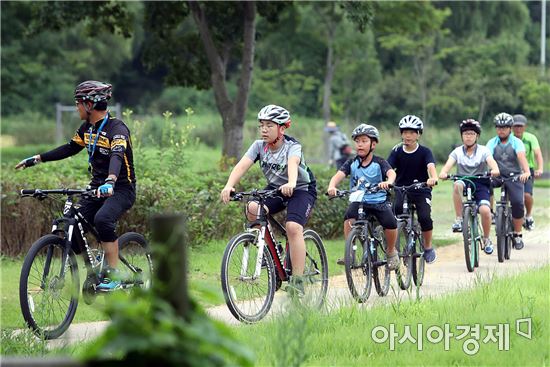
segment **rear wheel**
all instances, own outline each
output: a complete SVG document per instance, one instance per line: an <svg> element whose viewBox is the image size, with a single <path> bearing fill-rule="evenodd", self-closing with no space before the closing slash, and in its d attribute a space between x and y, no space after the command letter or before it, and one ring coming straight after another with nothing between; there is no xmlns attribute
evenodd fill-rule
<svg viewBox="0 0 550 367"><path fill-rule="evenodd" d="M398 235L396 245L397 250L400 258L402 262L402 266L398 267L395 272L396 273L397 281L401 289L405 290L409 288L411 284L412 274L412 267L414 246L408 246L409 243L411 243L406 228L406 222L403 221L399 221L398 226ZM414 241L414 238L411 240Z"/></svg>
<svg viewBox="0 0 550 367"><path fill-rule="evenodd" d="M463 209L463 229L462 227L464 251L466 266L469 272L473 272L475 268L475 248L477 244L476 242L475 227L474 219L471 206L465 206Z"/></svg>
<svg viewBox="0 0 550 367"><path fill-rule="evenodd" d="M507 226L506 219L504 211L504 207L498 206L496 211L495 218L496 230L497 244L497 248L498 262L504 262L507 237Z"/></svg>
<svg viewBox="0 0 550 367"><path fill-rule="evenodd" d="M389 290L390 285L391 275L387 262L387 242L385 236L383 227L379 225L375 227L374 232L375 243L377 247L373 261L374 264L384 263L373 267L373 278L376 290L379 296L386 296Z"/></svg>
<svg viewBox="0 0 550 367"><path fill-rule="evenodd" d="M226 247L222 260L221 275L221 284L227 306L234 317L243 322L252 323L259 321L267 314L273 302L276 286L276 278L273 260L266 244L264 248L263 263L261 271L258 277L254 277L258 252L257 240L254 234L246 232L235 236L231 239Z"/></svg>
<svg viewBox="0 0 550 367"><path fill-rule="evenodd" d="M138 233L132 232L128 232L119 237L118 241L119 247L119 267L122 271L125 277L123 284L123 288L138 287L144 289L150 289L153 277L153 267L151 255L148 244L144 236Z"/></svg>
<svg viewBox="0 0 550 367"><path fill-rule="evenodd" d="M27 324L37 335L46 339L55 339L64 333L72 322L78 305L79 289L79 277L77 261L73 251L68 248L68 254L63 258L64 246L64 239L54 235L46 235L34 243L25 258L21 272L19 290L20 304L23 316Z"/></svg>
<svg viewBox="0 0 550 367"><path fill-rule="evenodd" d="M345 254L345 272L348 286L353 297L360 303L365 302L370 295L372 287L372 270L369 251L366 238L362 238L362 228L353 228L346 239Z"/></svg>
<svg viewBox="0 0 550 367"><path fill-rule="evenodd" d="M328 286L328 263L326 253L321 239L315 231L308 229L303 234L306 247L306 255L304 273L305 282L304 283L305 298L306 302L311 303L310 306L320 308L323 304L326 297Z"/></svg>

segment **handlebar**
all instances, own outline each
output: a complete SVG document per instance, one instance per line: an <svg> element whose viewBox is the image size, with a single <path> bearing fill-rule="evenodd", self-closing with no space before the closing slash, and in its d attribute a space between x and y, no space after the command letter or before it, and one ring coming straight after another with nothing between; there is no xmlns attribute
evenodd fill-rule
<svg viewBox="0 0 550 367"><path fill-rule="evenodd" d="M469 175L447 175L447 179L449 179L454 181L468 179L478 179L489 178L489 179L492 177L490 173L489 172L485 172L481 174Z"/></svg>
<svg viewBox="0 0 550 367"><path fill-rule="evenodd" d="M23 189L19 192L21 197L32 197L40 199L43 199L47 197L52 194L64 195L69 196L75 195L79 195L83 197L94 197L98 194L96 189L89 190L79 189L45 189L47 190L39 189Z"/></svg>
<svg viewBox="0 0 550 367"><path fill-rule="evenodd" d="M331 200L337 198L342 198L348 196L352 193L356 191L363 191L366 193L375 193L381 191L389 191L381 188L376 185L370 187L368 187L363 190L353 190L355 191L347 190L337 190L336 195L328 198ZM392 188L394 187L393 185L389 185L391 189ZM326 196L330 195L327 193L325 193Z"/></svg>
<svg viewBox="0 0 550 367"><path fill-rule="evenodd" d="M231 192L230 195L230 200L233 201L240 201L244 199L244 197L252 197L260 199L263 199L274 196L278 193L278 189L274 189L268 190L263 189L259 190L255 189L247 192Z"/></svg>
<svg viewBox="0 0 550 367"><path fill-rule="evenodd" d="M393 186L394 190L407 191L415 189L427 188L431 187L426 183L428 182L416 182L412 184L407 186L397 186L395 185ZM437 186L437 181L436 184Z"/></svg>

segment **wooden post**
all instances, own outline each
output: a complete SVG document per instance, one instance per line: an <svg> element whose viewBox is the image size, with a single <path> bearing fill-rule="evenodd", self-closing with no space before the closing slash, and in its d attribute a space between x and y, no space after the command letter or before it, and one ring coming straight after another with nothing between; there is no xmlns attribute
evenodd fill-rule
<svg viewBox="0 0 550 367"><path fill-rule="evenodd" d="M180 316L187 319L189 312L189 306L188 291L186 275L187 271L186 256L186 234L185 217L181 214L174 214L170 215L156 215L151 218L152 238L153 259L155 271L155 278L153 281L153 291L155 295L169 302Z"/></svg>

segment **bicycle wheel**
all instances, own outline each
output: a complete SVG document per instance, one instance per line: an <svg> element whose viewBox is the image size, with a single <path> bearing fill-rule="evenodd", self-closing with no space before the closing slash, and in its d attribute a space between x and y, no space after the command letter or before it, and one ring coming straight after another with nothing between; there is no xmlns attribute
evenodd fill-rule
<svg viewBox="0 0 550 367"><path fill-rule="evenodd" d="M353 228L346 239L345 254L344 258L345 262L345 272L348 286L353 297L360 303L365 302L370 295L372 287L372 266L370 256L370 252L367 243L367 238L362 238L362 229L358 228Z"/></svg>
<svg viewBox="0 0 550 367"><path fill-rule="evenodd" d="M479 267L479 257L480 251L482 244L482 236L481 234L483 233L479 223L477 215L476 214L475 227L474 237L476 238L475 245L473 248L474 252L474 265L475 267Z"/></svg>
<svg viewBox="0 0 550 367"><path fill-rule="evenodd" d="M124 288L138 287L144 289L150 289L153 277L153 265L150 250L147 242L143 235L133 232L128 232L119 237L118 241L119 247L119 257L120 263L119 267L125 276L125 279L122 284Z"/></svg>
<svg viewBox="0 0 550 367"><path fill-rule="evenodd" d="M416 241L415 242L415 251L413 257L413 270L412 272L414 284L419 288L423 283L424 274L425 270L425 260L423 256L424 245L424 241L422 236L418 236L418 238L415 234ZM420 233L420 229L418 223L415 223L415 233ZM417 252L416 250L416 243L419 247Z"/></svg>
<svg viewBox="0 0 550 367"><path fill-rule="evenodd" d="M507 230L506 217L504 211L504 207L500 206L496 209L495 220L496 226L497 248L498 262L504 262L504 254L506 246Z"/></svg>
<svg viewBox="0 0 550 367"><path fill-rule="evenodd" d="M401 289L405 290L409 288L411 283L412 273L413 252L413 248L408 246L409 241L414 241L414 239L409 239L409 237L406 228L406 224L403 220L398 223L398 235L397 239L396 246L399 256L402 260L403 266L398 267L395 271L398 283Z"/></svg>
<svg viewBox="0 0 550 367"><path fill-rule="evenodd" d="M511 214L511 209L508 209L508 214L506 218L506 227L505 231L506 235L505 239L504 258L509 261L512 250L512 243L513 239L511 234L513 231L513 220Z"/></svg>
<svg viewBox="0 0 550 367"><path fill-rule="evenodd" d="M258 277L254 277L258 252L256 235L246 232L235 236L231 239L226 247L222 260L221 275L221 284L227 306L234 317L243 322L252 323L259 321L267 314L273 302L276 286L276 278L273 260L266 245L264 249L264 259L261 271Z"/></svg>
<svg viewBox="0 0 550 367"><path fill-rule="evenodd" d="M379 225L375 227L374 234L375 241L377 248L374 253L373 262L375 265L373 268L373 277L375 288L379 296L386 296L389 290L391 277L391 273L387 264L387 242L384 233L383 226ZM376 266L380 262L385 262L383 264Z"/></svg>
<svg viewBox="0 0 550 367"><path fill-rule="evenodd" d="M319 308L322 307L326 297L328 286L328 262L325 250L320 236L314 231L310 229L306 229L303 234L306 248L306 255L304 271L304 285L305 295L304 299L310 306Z"/></svg>
<svg viewBox="0 0 550 367"><path fill-rule="evenodd" d="M79 277L77 261L74 252L69 249L68 257L63 261L64 239L54 235L45 235L33 244L25 258L21 271L19 289L20 304L23 317L28 326L39 336L45 339L55 339L64 333L72 322L78 305L79 289Z"/></svg>
<svg viewBox="0 0 550 367"><path fill-rule="evenodd" d="M471 206L465 206L463 209L463 227L462 229L464 250L466 265L468 272L473 272L475 269L475 248L476 244L475 231L475 224Z"/></svg>

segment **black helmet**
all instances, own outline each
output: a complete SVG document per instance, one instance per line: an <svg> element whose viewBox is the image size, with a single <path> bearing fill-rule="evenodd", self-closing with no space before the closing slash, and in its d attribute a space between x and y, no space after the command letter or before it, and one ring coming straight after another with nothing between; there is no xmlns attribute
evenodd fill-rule
<svg viewBox="0 0 550 367"><path fill-rule="evenodd" d="M92 81L85 81L79 84L75 89L74 96L75 100L88 100L94 103L94 104L101 101L105 101L110 99L112 94L112 85L106 83L90 80Z"/></svg>
<svg viewBox="0 0 550 367"><path fill-rule="evenodd" d="M479 136L481 133L481 126L479 122L477 120L473 119L467 119L462 121L459 127L461 135L464 131L466 131L471 130L476 132Z"/></svg>

